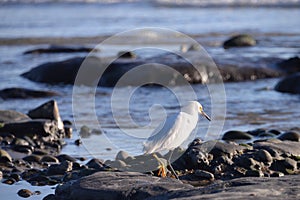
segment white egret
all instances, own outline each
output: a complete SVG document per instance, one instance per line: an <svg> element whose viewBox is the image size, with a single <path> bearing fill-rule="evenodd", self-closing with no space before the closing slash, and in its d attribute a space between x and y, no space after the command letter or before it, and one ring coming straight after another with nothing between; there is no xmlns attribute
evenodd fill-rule
<svg viewBox="0 0 300 200"><path fill-rule="evenodd" d="M177 114L172 115L168 116L164 123L162 123L154 130L152 134L144 144L144 153L149 154L153 153L153 155L158 161L162 166L163 174L165 168L163 163L159 159L155 153L166 150L171 150L170 159L168 160L168 164L176 178L178 179L178 177L171 165L170 160L173 152L172 150L181 145L189 136L196 126L198 121L198 112L205 117L210 121L210 117L203 111L203 107L199 102L195 101L190 101L187 105L183 107L181 111Z"/></svg>

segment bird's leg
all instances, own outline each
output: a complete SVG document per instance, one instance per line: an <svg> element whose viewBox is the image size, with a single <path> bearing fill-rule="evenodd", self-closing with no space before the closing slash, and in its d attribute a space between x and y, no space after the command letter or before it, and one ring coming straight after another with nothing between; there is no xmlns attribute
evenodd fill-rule
<svg viewBox="0 0 300 200"><path fill-rule="evenodd" d="M159 169L158 176L162 175L160 176L165 177L166 177L166 168L164 164L154 152L153 155L153 156L160 164L161 165Z"/></svg>
<svg viewBox="0 0 300 200"><path fill-rule="evenodd" d="M168 161L168 165L169 165L172 172L175 177L175 178L179 180L179 178L177 174L173 168L171 164L171 159L173 154L173 150L169 150L171 151L170 154Z"/></svg>

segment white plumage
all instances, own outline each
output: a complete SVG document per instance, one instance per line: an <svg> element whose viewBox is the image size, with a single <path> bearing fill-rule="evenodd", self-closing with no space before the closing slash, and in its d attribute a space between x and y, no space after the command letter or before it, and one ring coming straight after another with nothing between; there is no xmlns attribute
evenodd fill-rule
<svg viewBox="0 0 300 200"><path fill-rule="evenodd" d="M195 101L190 101L187 105L182 108L182 111L177 114L172 115L168 116L164 123L160 124L153 132L152 134L144 144L144 153L149 154L165 150L172 150L177 147L181 145L189 136L196 126L198 121L198 112L204 116L209 120L210 120L209 116L204 112L202 106L199 102Z"/></svg>

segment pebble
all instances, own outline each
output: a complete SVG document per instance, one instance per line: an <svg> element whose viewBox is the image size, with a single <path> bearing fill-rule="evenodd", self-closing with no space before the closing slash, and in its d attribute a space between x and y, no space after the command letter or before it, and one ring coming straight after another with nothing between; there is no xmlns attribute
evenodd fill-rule
<svg viewBox="0 0 300 200"><path fill-rule="evenodd" d="M195 173L196 176L207 179L212 180L214 180L214 174L211 173L207 171L201 170L196 170Z"/></svg>
<svg viewBox="0 0 300 200"><path fill-rule="evenodd" d="M76 139L78 140L75 140L74 144L75 142L75 145L79 146L83 143L82 142L80 139Z"/></svg>
<svg viewBox="0 0 300 200"><path fill-rule="evenodd" d="M31 190L26 189L22 189L20 190L19 190L17 194L21 197L26 198L27 198L33 195L33 192L29 191Z"/></svg>
<svg viewBox="0 0 300 200"><path fill-rule="evenodd" d="M262 149L258 151L257 156L258 159L256 160L266 163L272 163L273 159L270 153L267 151L263 149Z"/></svg>
<svg viewBox="0 0 300 200"><path fill-rule="evenodd" d="M64 172L68 172L72 170L73 163L69 161L64 161L59 164L54 164L50 165L50 166L47 171L47 175L62 175L66 173Z"/></svg>
<svg viewBox="0 0 300 200"><path fill-rule="evenodd" d="M8 152L2 149L0 149L0 163L3 163L12 162L12 159Z"/></svg>
<svg viewBox="0 0 300 200"><path fill-rule="evenodd" d="M119 151L118 154L117 154L115 159L117 160L121 160L125 161L129 156L130 155L126 152L124 151Z"/></svg>
<svg viewBox="0 0 300 200"><path fill-rule="evenodd" d="M55 157L50 155L46 155L42 157L40 161L43 162L58 163L59 163L59 160Z"/></svg>

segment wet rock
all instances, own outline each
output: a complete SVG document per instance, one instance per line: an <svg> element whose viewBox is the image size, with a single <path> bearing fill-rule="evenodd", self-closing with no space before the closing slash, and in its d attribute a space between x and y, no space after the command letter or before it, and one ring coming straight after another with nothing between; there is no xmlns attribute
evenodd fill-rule
<svg viewBox="0 0 300 200"><path fill-rule="evenodd" d="M58 53L88 53L94 50L95 51L97 51L92 48L86 47L67 46L62 46L52 45L47 48L40 48L26 51L22 54L41 54Z"/></svg>
<svg viewBox="0 0 300 200"><path fill-rule="evenodd" d="M288 140L298 142L300 142L300 133L295 131L288 131L290 132L286 132L278 136L277 138L281 140Z"/></svg>
<svg viewBox="0 0 300 200"><path fill-rule="evenodd" d="M59 95L58 93L51 91L47 91L35 90L23 88L9 88L1 90L0 91L0 98L5 99L3 100L10 99L21 99L36 98L40 98L57 96Z"/></svg>
<svg viewBox="0 0 300 200"><path fill-rule="evenodd" d="M252 139L252 136L251 135L244 132L238 131L229 131L227 132L223 135L222 140L248 140Z"/></svg>
<svg viewBox="0 0 300 200"><path fill-rule="evenodd" d="M20 190L19 190L17 194L21 197L26 198L27 198L33 195L34 193L27 189L22 189Z"/></svg>
<svg viewBox="0 0 300 200"><path fill-rule="evenodd" d="M12 159L8 152L2 149L0 149L0 163L3 163L12 162Z"/></svg>
<svg viewBox="0 0 300 200"><path fill-rule="evenodd" d="M266 131L265 129L254 129L256 130L247 131L247 133L253 136L258 136L267 132Z"/></svg>
<svg viewBox="0 0 300 200"><path fill-rule="evenodd" d="M60 162L62 162L66 160L72 162L76 162L76 159L68 155L64 154L61 154L56 157L59 161Z"/></svg>
<svg viewBox="0 0 300 200"><path fill-rule="evenodd" d="M21 176L18 174L14 173L10 175L10 179L11 178L13 179L17 182L21 180Z"/></svg>
<svg viewBox="0 0 300 200"><path fill-rule="evenodd" d="M242 35L237 35L232 37L224 42L223 45L224 49L226 49L234 47L243 47L252 46L256 45L256 41L252 36L244 34L240 34Z"/></svg>
<svg viewBox="0 0 300 200"><path fill-rule="evenodd" d="M10 178L5 180L1 183L3 183L9 185L13 185L16 181L12 178Z"/></svg>
<svg viewBox="0 0 300 200"><path fill-rule="evenodd" d="M56 101L55 100L51 100L47 102L28 112L28 116L29 116L33 119L46 119L55 120L59 129L62 130L64 126L60 116L58 106Z"/></svg>
<svg viewBox="0 0 300 200"><path fill-rule="evenodd" d="M253 144L254 149L263 149L269 152L272 156L273 157L277 157L279 155L285 155L289 156L294 155L300 155L300 147L299 142L289 141L281 141L279 140L275 142L271 140L272 141L268 141L256 142ZM277 153L277 156L276 155Z"/></svg>
<svg viewBox="0 0 300 200"><path fill-rule="evenodd" d="M91 159L86 165L87 167L100 170L103 170L105 166L104 164L101 160L97 159Z"/></svg>
<svg viewBox="0 0 300 200"><path fill-rule="evenodd" d="M284 60L282 61L277 64L280 69L290 74L297 73L295 72L300 72L300 59L297 55L296 57L288 58L290 59Z"/></svg>
<svg viewBox="0 0 300 200"><path fill-rule="evenodd" d="M120 51L117 56L120 58L131 59L136 58L136 54L134 52L130 51Z"/></svg>
<svg viewBox="0 0 300 200"><path fill-rule="evenodd" d="M162 85L179 85L186 84L186 80L190 83L217 83L221 81L239 81L252 80L260 78L277 77L284 73L274 69L266 68L243 67L223 65L217 70L208 58L199 57L199 53L192 51L184 53L180 53L181 56L175 53L165 53L149 58L123 59L124 58L117 59L112 63L108 61L94 57L78 57L69 59L64 61L47 63L40 65L21 75L29 80L51 84L74 84L80 67L84 61L85 72L89 74L88 78L77 79L77 84L83 85L94 86L98 82L98 86L113 87L118 83L118 86L139 85L142 83L154 83L161 82ZM148 66L147 70L132 70L133 69L144 64ZM131 70L129 78L125 80L119 81L122 76ZM186 61L188 60L193 61L194 65ZM170 68L163 67L164 64ZM100 81L99 74L102 74ZM175 69L170 70L169 68ZM181 77L178 72L182 75Z"/></svg>
<svg viewBox="0 0 300 200"><path fill-rule="evenodd" d="M39 119L41 120L33 120L20 122L6 123L1 129L0 127L0 132L8 132L13 134L17 137L21 137L26 136L33 138L35 136L40 136L45 137L53 135L59 131L58 127L56 122L54 121Z"/></svg>
<svg viewBox="0 0 300 200"><path fill-rule="evenodd" d="M75 142L75 145L79 146L83 143L82 142L80 139L76 139L78 140L75 140L74 144Z"/></svg>
<svg viewBox="0 0 300 200"><path fill-rule="evenodd" d="M300 73L297 73L286 77L279 81L275 87L275 90L279 92L295 94L300 94Z"/></svg>
<svg viewBox="0 0 300 200"><path fill-rule="evenodd" d="M47 171L47 175L63 175L67 172L71 171L72 169L73 163L69 161L64 161L59 164L53 164L49 167Z"/></svg>
<svg viewBox="0 0 300 200"><path fill-rule="evenodd" d="M64 131L67 138L72 138L72 135L73 131L72 127L68 127L64 126Z"/></svg>
<svg viewBox="0 0 300 200"><path fill-rule="evenodd" d="M272 129L267 132L277 135L281 134L281 131L274 129Z"/></svg>
<svg viewBox="0 0 300 200"><path fill-rule="evenodd" d="M183 184L179 181L174 179L164 178L163 179L135 172L98 172L91 175L78 180L72 183L70 182L62 186L58 186L55 192L55 196L66 199L91 199L89 200L98 199L140 199L144 199L156 196L156 195L165 194L171 191L178 190L191 189L193 186Z"/></svg>
<svg viewBox="0 0 300 200"><path fill-rule="evenodd" d="M29 145L15 145L12 147L12 151L13 150L17 152L28 154L31 154L33 151L34 149L35 148Z"/></svg>
<svg viewBox="0 0 300 200"><path fill-rule="evenodd" d="M46 196L42 199L45 200L57 200L57 199L54 194L50 194Z"/></svg>
<svg viewBox="0 0 300 200"><path fill-rule="evenodd" d="M30 155L23 158L23 160L27 162L34 163L39 163L41 159L41 157L37 155Z"/></svg>
<svg viewBox="0 0 300 200"><path fill-rule="evenodd" d="M36 82L40 82L52 84L64 83L65 84L73 84L75 80L78 70L85 58L79 57L78 58L74 58L67 60L59 62L53 62L47 63L40 65L37 67L32 69L28 72L22 74L21 76L22 76L28 79Z"/></svg>
<svg viewBox="0 0 300 200"><path fill-rule="evenodd" d="M58 163L59 163L59 160L55 157L50 155L46 155L42 157L40 161L41 162Z"/></svg>
<svg viewBox="0 0 300 200"><path fill-rule="evenodd" d="M30 117L22 113L16 111L10 110L0 110L0 123L15 122L17 122L27 120L25 121L30 120Z"/></svg>

